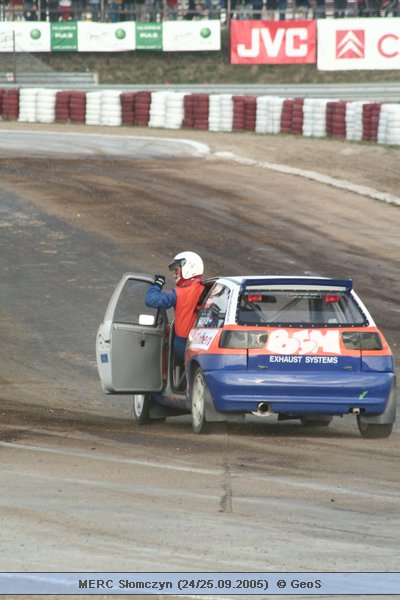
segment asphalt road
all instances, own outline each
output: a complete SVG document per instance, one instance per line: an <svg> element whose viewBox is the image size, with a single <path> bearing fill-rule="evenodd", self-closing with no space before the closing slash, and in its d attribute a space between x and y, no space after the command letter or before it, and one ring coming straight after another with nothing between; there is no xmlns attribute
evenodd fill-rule
<svg viewBox="0 0 400 600"><path fill-rule="evenodd" d="M107 158L107 141L93 141L85 136L86 155L74 156L77 138L46 156L46 136L40 137L40 153L7 148L0 151L1 368L0 443L2 466L0 477L0 571L397 571L400 536L399 426L388 440L362 440L353 418L335 419L330 429L314 431L295 423L251 420L208 436L193 436L187 416L142 429L133 423L129 397L106 397L101 393L94 360L95 334L114 286L125 271L160 272L179 249L197 249L206 260L208 274L269 272L354 275L358 289L385 332L397 356L400 341L398 295L400 208L317 182L233 162L216 155L217 151L237 150L251 157L262 142L251 137L209 138L210 156L187 144L175 158L176 145L145 141L145 158L135 145L132 157L123 142L120 158L115 156L116 141L110 139L113 157ZM354 150L349 146L321 147L326 156L321 171L346 178L346 159ZM396 155L377 149L386 173L376 175L376 190L396 195ZM367 148L364 157L355 157L366 169L353 175L353 184L365 179L372 186L370 163L377 160ZM288 149L287 165L297 160ZM304 168L305 152L296 163ZM343 166L335 164L341 151Z"/></svg>

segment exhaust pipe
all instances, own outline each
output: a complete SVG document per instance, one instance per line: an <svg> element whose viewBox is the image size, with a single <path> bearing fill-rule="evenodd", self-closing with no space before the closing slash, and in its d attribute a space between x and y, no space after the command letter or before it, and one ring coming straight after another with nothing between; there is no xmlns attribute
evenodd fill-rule
<svg viewBox="0 0 400 600"><path fill-rule="evenodd" d="M253 415L258 416L264 416L262 417L268 416L272 414L271 411L270 406L267 402L262 402L258 404L258 408L257 411L252 412Z"/></svg>

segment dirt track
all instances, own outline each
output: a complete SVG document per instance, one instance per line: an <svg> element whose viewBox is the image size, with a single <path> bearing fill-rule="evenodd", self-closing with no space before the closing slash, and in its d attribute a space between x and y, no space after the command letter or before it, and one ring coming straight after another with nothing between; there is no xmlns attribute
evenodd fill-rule
<svg viewBox="0 0 400 600"><path fill-rule="evenodd" d="M359 439L355 426L344 418L323 432L313 433L299 426L255 423L248 427L231 428L226 435L195 439L185 418L140 431L131 424L125 398L106 401L99 392L93 357L94 334L111 292L123 271L164 272L171 257L181 249L194 249L205 258L206 274L314 274L351 277L392 346L398 363L400 348L399 304L400 208L303 178L283 175L259 166L240 164L216 154L222 152L315 171L399 196L399 150L370 145L253 135L119 130L117 134L196 138L212 147L209 158L159 161L98 158L79 159L0 156L0 186L4 193L16 193L30 216L43 224L36 227L34 250L42 248L41 263L33 252L29 269L23 256L2 253L2 268L9 278L7 301L29 275L33 286L23 303L18 297L3 306L3 341L15 341L2 349L2 441L60 450L53 467L35 462L40 453L3 446L9 492L1 496L15 537L0 545L1 570L66 569L145 568L154 557L167 569L223 567L278 570L397 570L399 465L400 450L398 426L390 439L371 442ZM134 467L117 467L128 491L110 484L118 475L113 469L104 473L104 454L118 462L123 458L210 469L210 476L171 481L168 474ZM26 488L34 499L27 525L27 507L11 473L27 472L40 480L49 467L51 481L60 473L69 473L69 480L59 483L66 495L50 490L49 515L38 509L46 496L31 481ZM96 479L96 487L104 475L104 490L99 491L104 507L96 520L87 517L84 480ZM44 317L53 307L52 297L58 300L60 337L54 342L54 321ZM83 453L95 447L100 459L83 464L68 449ZM66 547L54 549L43 529L52 526ZM22 326L17 311L28 311L20 317L28 323L31 300L38 316L29 329ZM25 224L14 213L12 227L19 236ZM141 525L133 519L130 506L143 515ZM106 520L117 509L119 528ZM126 557L127 546L135 549L137 561ZM24 126L1 123L0 130ZM32 339L40 333L43 337L34 349ZM187 529L178 524L183 513ZM41 544L39 553L34 553L37 539ZM27 252L29 226L25 225ZM138 484L131 482L133 468ZM262 514L273 515L273 523ZM204 518L210 527L205 533Z"/></svg>

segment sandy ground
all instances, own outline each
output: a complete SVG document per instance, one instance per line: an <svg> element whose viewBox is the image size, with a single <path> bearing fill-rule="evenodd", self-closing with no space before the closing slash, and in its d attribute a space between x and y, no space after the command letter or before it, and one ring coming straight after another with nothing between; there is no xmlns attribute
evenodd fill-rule
<svg viewBox="0 0 400 600"><path fill-rule="evenodd" d="M397 570L399 496L398 465L400 450L398 427L388 440L362 441L353 422L338 419L330 429L316 433L292 424L262 423L231 427L227 432L204 439L192 436L186 417L143 430L132 424L125 397L106 402L100 393L93 358L94 336L115 283L124 271L163 272L172 255L183 249L194 249L204 256L207 275L257 273L350 276L399 357L400 341L399 315L400 207L304 177L282 174L270 168L271 163L309 170L398 197L400 193L399 150L373 145L288 137L117 129L80 128L53 126L51 132L79 132L195 139L210 146L210 154L204 158L145 160L102 156L44 158L40 152L0 153L0 185L3 196L1 267L3 272L1 429L3 534L0 543L0 570L145 570L155 565L162 570L209 569L244 570ZM26 129L24 124L0 123L1 130ZM234 160L227 153L256 161L250 164ZM51 316L55 304L58 310L58 331Z"/></svg>

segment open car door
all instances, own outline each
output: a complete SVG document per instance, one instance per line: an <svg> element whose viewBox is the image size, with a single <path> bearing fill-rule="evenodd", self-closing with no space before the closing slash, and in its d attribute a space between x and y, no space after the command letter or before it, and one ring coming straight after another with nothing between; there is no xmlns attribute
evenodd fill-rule
<svg viewBox="0 0 400 600"><path fill-rule="evenodd" d="M166 310L149 308L145 306L145 295L149 285L153 283L155 277L148 275L126 273L117 286L108 305L103 323L99 327L96 342L96 356L98 370L103 392L116 394L131 393L158 392L162 390L163 384L162 367L164 339L168 320Z"/></svg>

